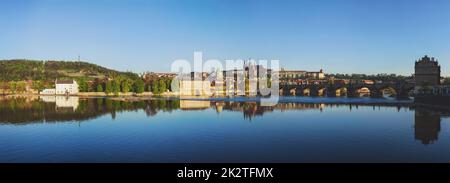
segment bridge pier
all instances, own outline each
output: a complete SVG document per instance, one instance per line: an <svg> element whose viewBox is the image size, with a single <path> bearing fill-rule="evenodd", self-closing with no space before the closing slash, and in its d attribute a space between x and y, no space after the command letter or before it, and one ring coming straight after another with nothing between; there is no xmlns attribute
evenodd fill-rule
<svg viewBox="0 0 450 183"><path fill-rule="evenodd" d="M297 87L295 88L296 90L296 94L295 92L296 96L303 96L303 88L301 87Z"/></svg>
<svg viewBox="0 0 450 183"><path fill-rule="evenodd" d="M336 88L332 86L328 86L326 89L326 96L329 97L336 97L336 90L337 90Z"/></svg>
<svg viewBox="0 0 450 183"><path fill-rule="evenodd" d="M357 97L357 93L355 88L353 87L348 87L347 90L347 97L351 97L349 98L353 97Z"/></svg>
<svg viewBox="0 0 450 183"><path fill-rule="evenodd" d="M284 88L283 91L283 96L290 96L290 89L288 88Z"/></svg>
<svg viewBox="0 0 450 183"><path fill-rule="evenodd" d="M401 89L397 90L396 89L397 95L397 99L409 99L409 90Z"/></svg>
<svg viewBox="0 0 450 183"><path fill-rule="evenodd" d="M310 96L315 97L319 96L319 91L317 87L310 87Z"/></svg>
<svg viewBox="0 0 450 183"><path fill-rule="evenodd" d="M370 91L370 97L373 98L381 98L383 97L383 93L380 91L374 88L371 88Z"/></svg>

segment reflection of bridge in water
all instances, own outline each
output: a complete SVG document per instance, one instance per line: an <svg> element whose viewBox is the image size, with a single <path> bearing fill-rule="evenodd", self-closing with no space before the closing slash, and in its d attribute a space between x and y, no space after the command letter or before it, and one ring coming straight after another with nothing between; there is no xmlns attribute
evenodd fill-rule
<svg viewBox="0 0 450 183"><path fill-rule="evenodd" d="M405 107L415 111L414 126L414 133L415 139L421 141L422 144L431 144L438 140L439 132L440 132L441 118L446 118L450 117L450 111L438 111L427 108L410 108L410 106L394 105L380 105L378 104L374 105L366 104L368 105L358 104L333 104L301 103L280 103L275 106L270 107L258 105L256 102L211 102L211 106L219 113L225 110L238 112L242 112L245 119L251 119L258 116L263 116L267 112L272 112L276 110L284 111L293 110L318 110L323 111L327 107L348 107L350 111L357 109L361 106L371 106L375 110L380 107L395 107L399 111Z"/></svg>
<svg viewBox="0 0 450 183"><path fill-rule="evenodd" d="M378 107L395 107L398 111L402 108L411 106L408 104L355 104L325 103L305 103L295 102L279 103L274 106L262 106L258 104L260 103L254 102L239 102L229 101L225 102L221 101L211 101L211 107L215 109L217 113L224 111L229 111L242 112L245 118L250 120L255 117L259 116L263 116L265 113L270 112L277 111L277 110L282 112L285 111L296 110L294 111L311 110L318 110L323 111L327 107L347 107L350 111L356 109L361 106L368 106L373 107L374 111Z"/></svg>
<svg viewBox="0 0 450 183"><path fill-rule="evenodd" d="M441 128L441 119L450 117L450 111L445 111L421 107L415 107L408 104L336 104L314 103L280 103L274 106L261 106L257 102L209 101L158 100L152 100L131 102L110 100L105 98L89 98L79 99L78 97L70 98L63 97L57 98L51 98L32 99L26 98L0 98L0 124L24 124L48 122L85 121L109 114L114 118L117 112L142 110L150 117L157 115L160 112L170 112L176 110L215 110L218 114L225 111L236 112L241 112L244 119L251 120L259 116L276 111L290 111L315 110L326 111L325 108L345 107L349 110L358 110L360 106L371 107L375 110L381 107L392 107L398 110L405 109L414 110L414 134L415 138L425 144L431 144L437 141Z"/></svg>

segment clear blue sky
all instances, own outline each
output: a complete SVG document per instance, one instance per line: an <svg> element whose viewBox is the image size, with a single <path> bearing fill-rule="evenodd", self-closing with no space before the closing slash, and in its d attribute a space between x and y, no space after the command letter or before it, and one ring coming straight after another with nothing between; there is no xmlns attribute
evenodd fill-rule
<svg viewBox="0 0 450 183"><path fill-rule="evenodd" d="M176 59L186 59L193 60L193 51L204 51L204 58L229 59L279 59L282 66L295 69L316 70L323 68L326 72L355 73L395 73L408 75L413 73L413 61L426 54L436 57L441 61L443 75L450 75L450 0L337 0L285 1L253 0L149 0L143 1L123 0L55 0L51 1L3 0L0 3L0 59L24 58L35 59L76 60L79 53L84 60L111 68L136 72L149 71L169 71L171 62Z"/></svg>

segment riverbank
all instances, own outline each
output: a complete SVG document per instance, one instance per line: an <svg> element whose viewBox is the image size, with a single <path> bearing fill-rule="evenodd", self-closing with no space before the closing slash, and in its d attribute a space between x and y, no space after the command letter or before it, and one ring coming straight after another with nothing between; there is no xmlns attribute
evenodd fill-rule
<svg viewBox="0 0 450 183"><path fill-rule="evenodd" d="M107 94L103 92L80 92L76 94L66 95L51 95L47 94L29 93L1 94L0 97L12 98L17 97L37 98L40 97L68 97L91 98L107 98L112 100L123 101L128 101L132 102L135 101L139 101L155 99L179 99L183 97L181 97L175 93L169 92L167 92L160 94L155 95L150 92L146 92L142 93L139 94L130 92L124 93L121 92L116 94L110 93L112 94ZM189 96L192 97L196 97L194 96Z"/></svg>

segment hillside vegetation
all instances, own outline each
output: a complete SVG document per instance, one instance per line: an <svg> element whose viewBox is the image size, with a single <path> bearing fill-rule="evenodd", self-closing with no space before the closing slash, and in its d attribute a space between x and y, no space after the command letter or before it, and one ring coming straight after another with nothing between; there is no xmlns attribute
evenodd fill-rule
<svg viewBox="0 0 450 183"><path fill-rule="evenodd" d="M106 77L114 78L119 76L131 79L135 79L139 77L137 74L129 72L123 72L117 71L93 64L85 62L57 61L49 61L27 60L0 60L0 81L13 81L30 80L53 81L56 79L65 78L71 78L78 79L76 78L95 79L102 79Z"/></svg>
<svg viewBox="0 0 450 183"><path fill-rule="evenodd" d="M171 78L167 77L146 78L144 81L137 73L127 72L122 72L85 62L57 61L22 60L0 60L0 94L22 93L30 91L30 88L36 91L41 91L46 88L54 88L55 79L75 79L79 85L78 88L80 92L105 92L107 95L113 93L117 95L121 92L125 93L129 92L142 93L146 91L156 94L160 94L165 92L170 89Z"/></svg>

